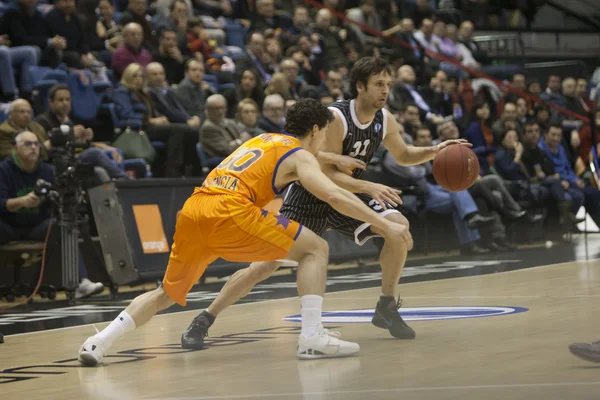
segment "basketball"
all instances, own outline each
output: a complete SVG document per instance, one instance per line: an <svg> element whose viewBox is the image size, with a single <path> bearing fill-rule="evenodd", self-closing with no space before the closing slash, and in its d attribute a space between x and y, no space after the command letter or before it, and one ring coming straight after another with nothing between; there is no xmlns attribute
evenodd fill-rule
<svg viewBox="0 0 600 400"><path fill-rule="evenodd" d="M436 156L433 162L433 175L438 184L449 191L455 192L468 189L475 182L479 175L480 168L477 156L469 147L458 145L451 145L441 150Z"/></svg>

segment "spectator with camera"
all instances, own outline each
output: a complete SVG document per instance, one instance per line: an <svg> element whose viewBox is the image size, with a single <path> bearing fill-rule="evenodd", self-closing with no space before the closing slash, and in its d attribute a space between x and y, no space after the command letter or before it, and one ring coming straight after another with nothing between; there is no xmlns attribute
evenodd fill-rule
<svg viewBox="0 0 600 400"><path fill-rule="evenodd" d="M50 205L35 194L34 190L39 179L52 183L55 179L53 169L50 165L40 160L40 150L43 146L36 134L26 130L15 133L12 138L13 150L8 158L0 163L0 244L5 244L12 241L20 240L45 241L49 227L55 221L51 218ZM82 280L75 294L75 298L83 298L103 291L103 283L93 283L87 279L87 273L84 264L80 261L80 276Z"/></svg>
<svg viewBox="0 0 600 400"><path fill-rule="evenodd" d="M108 175L108 180L104 173L97 173L98 177L104 182L112 179L123 179L128 177L101 149L90 146L90 143L93 139L94 133L91 128L86 128L82 125L76 125L69 117L71 110L71 95L68 86L64 84L56 84L49 92L48 98L49 104L49 110L44 113L37 116L36 121L48 132L54 128L58 128L62 125L67 125L73 129L77 144L87 148L78 154L78 160L83 163L89 164L103 168Z"/></svg>

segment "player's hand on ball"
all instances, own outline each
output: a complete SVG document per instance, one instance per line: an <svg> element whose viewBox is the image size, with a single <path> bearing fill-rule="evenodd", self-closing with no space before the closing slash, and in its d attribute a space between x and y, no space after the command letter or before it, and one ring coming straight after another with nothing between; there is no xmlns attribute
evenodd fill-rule
<svg viewBox="0 0 600 400"><path fill-rule="evenodd" d="M366 193L370 195L373 199L377 201L381 207L386 210L390 208L389 205L396 207L401 204L403 204L402 200L399 195L403 192L400 190L394 189L384 185L371 182L369 183Z"/></svg>
<svg viewBox="0 0 600 400"><path fill-rule="evenodd" d="M408 227L405 225L393 222L391 222L388 226L387 230L387 234L392 238L398 238L405 242L409 251L413 248L414 244L413 239Z"/></svg>
<svg viewBox="0 0 600 400"><path fill-rule="evenodd" d="M467 141L468 140L462 139L450 139L452 140L447 140L435 146L435 151L438 152L442 150L443 148L456 144L468 147L472 147L472 144Z"/></svg>
<svg viewBox="0 0 600 400"><path fill-rule="evenodd" d="M335 164L338 169L342 172L346 174L351 175L353 170L357 168L365 170L367 166L365 162L362 161L349 156L343 156L343 155L339 157L337 164Z"/></svg>

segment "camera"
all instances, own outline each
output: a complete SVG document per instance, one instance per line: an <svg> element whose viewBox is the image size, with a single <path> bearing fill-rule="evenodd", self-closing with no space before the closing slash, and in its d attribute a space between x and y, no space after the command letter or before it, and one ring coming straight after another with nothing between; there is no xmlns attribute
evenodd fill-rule
<svg viewBox="0 0 600 400"><path fill-rule="evenodd" d="M34 193L41 199L49 200L53 206L56 217L56 223L59 232L56 236L60 239L63 285L67 291L67 297L71 303L74 298L74 289L79 285L79 240L81 233L89 238L88 213L85 188L87 181L95 178L93 165L81 164L76 157L85 145L80 143L76 140L73 128L67 125L62 125L58 128L51 129L48 134L51 145L49 152L50 161L54 168L55 179L52 184L41 179L36 182Z"/></svg>

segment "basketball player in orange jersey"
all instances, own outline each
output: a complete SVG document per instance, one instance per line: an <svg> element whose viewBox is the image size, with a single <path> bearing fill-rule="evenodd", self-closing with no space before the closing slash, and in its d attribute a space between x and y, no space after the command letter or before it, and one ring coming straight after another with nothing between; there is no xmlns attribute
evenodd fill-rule
<svg viewBox="0 0 600 400"><path fill-rule="evenodd" d="M351 88L357 98L333 103L328 108L334 113L334 120L329 128L324 145L321 149L322 153L350 156L368 165L381 142L400 165L418 165L433 159L440 150L451 144L472 146L464 140L448 140L435 146L425 147L407 146L403 139L404 129L384 107L393 81L390 66L381 59L366 56L355 63L350 74ZM301 223L320 236L328 229L336 230L362 245L370 238L378 236L384 237L385 243L380 255L382 274L381 295L377 304L372 322L376 327L389 330L392 336L401 339L413 339L417 335L403 320L398 311L401 301L396 299L396 291L410 246L408 242L387 234L382 229L372 225L367 221L337 211L313 194L312 190L299 181L290 186L280 211L281 215ZM182 336L182 348L202 348L205 335L219 313L250 292L254 285L270 276L282 264L277 262L260 262L235 273L209 307L197 316ZM400 203L396 198L394 190L386 186L359 179L364 171L355 168L350 175L343 173L330 164L323 164L323 171L338 185L356 194L363 203L386 219L408 228L409 222L395 207Z"/></svg>
<svg viewBox="0 0 600 400"><path fill-rule="evenodd" d="M87 339L80 349L78 360L85 365L99 365L112 343L122 335L146 323L158 312L176 303L185 306L187 294L202 275L208 265L219 257L234 262L249 262L263 260L291 260L298 263L298 287L302 308L302 332L298 341L297 356L302 359L348 356L360 350L358 344L342 341L321 326L321 304L325 288L328 253L327 242L300 224L283 216L262 209L291 182L299 181L316 196L340 212L367 222L387 235L399 238L407 249L413 247L412 238L406 226L387 220L361 202L356 196L332 183L323 173L316 158L333 115L326 107L314 100L305 99L300 101L289 109L285 126L287 134L265 134L247 141L210 173L201 187L197 188L185 204L178 218L167 271L160 287L138 297L104 330Z"/></svg>

